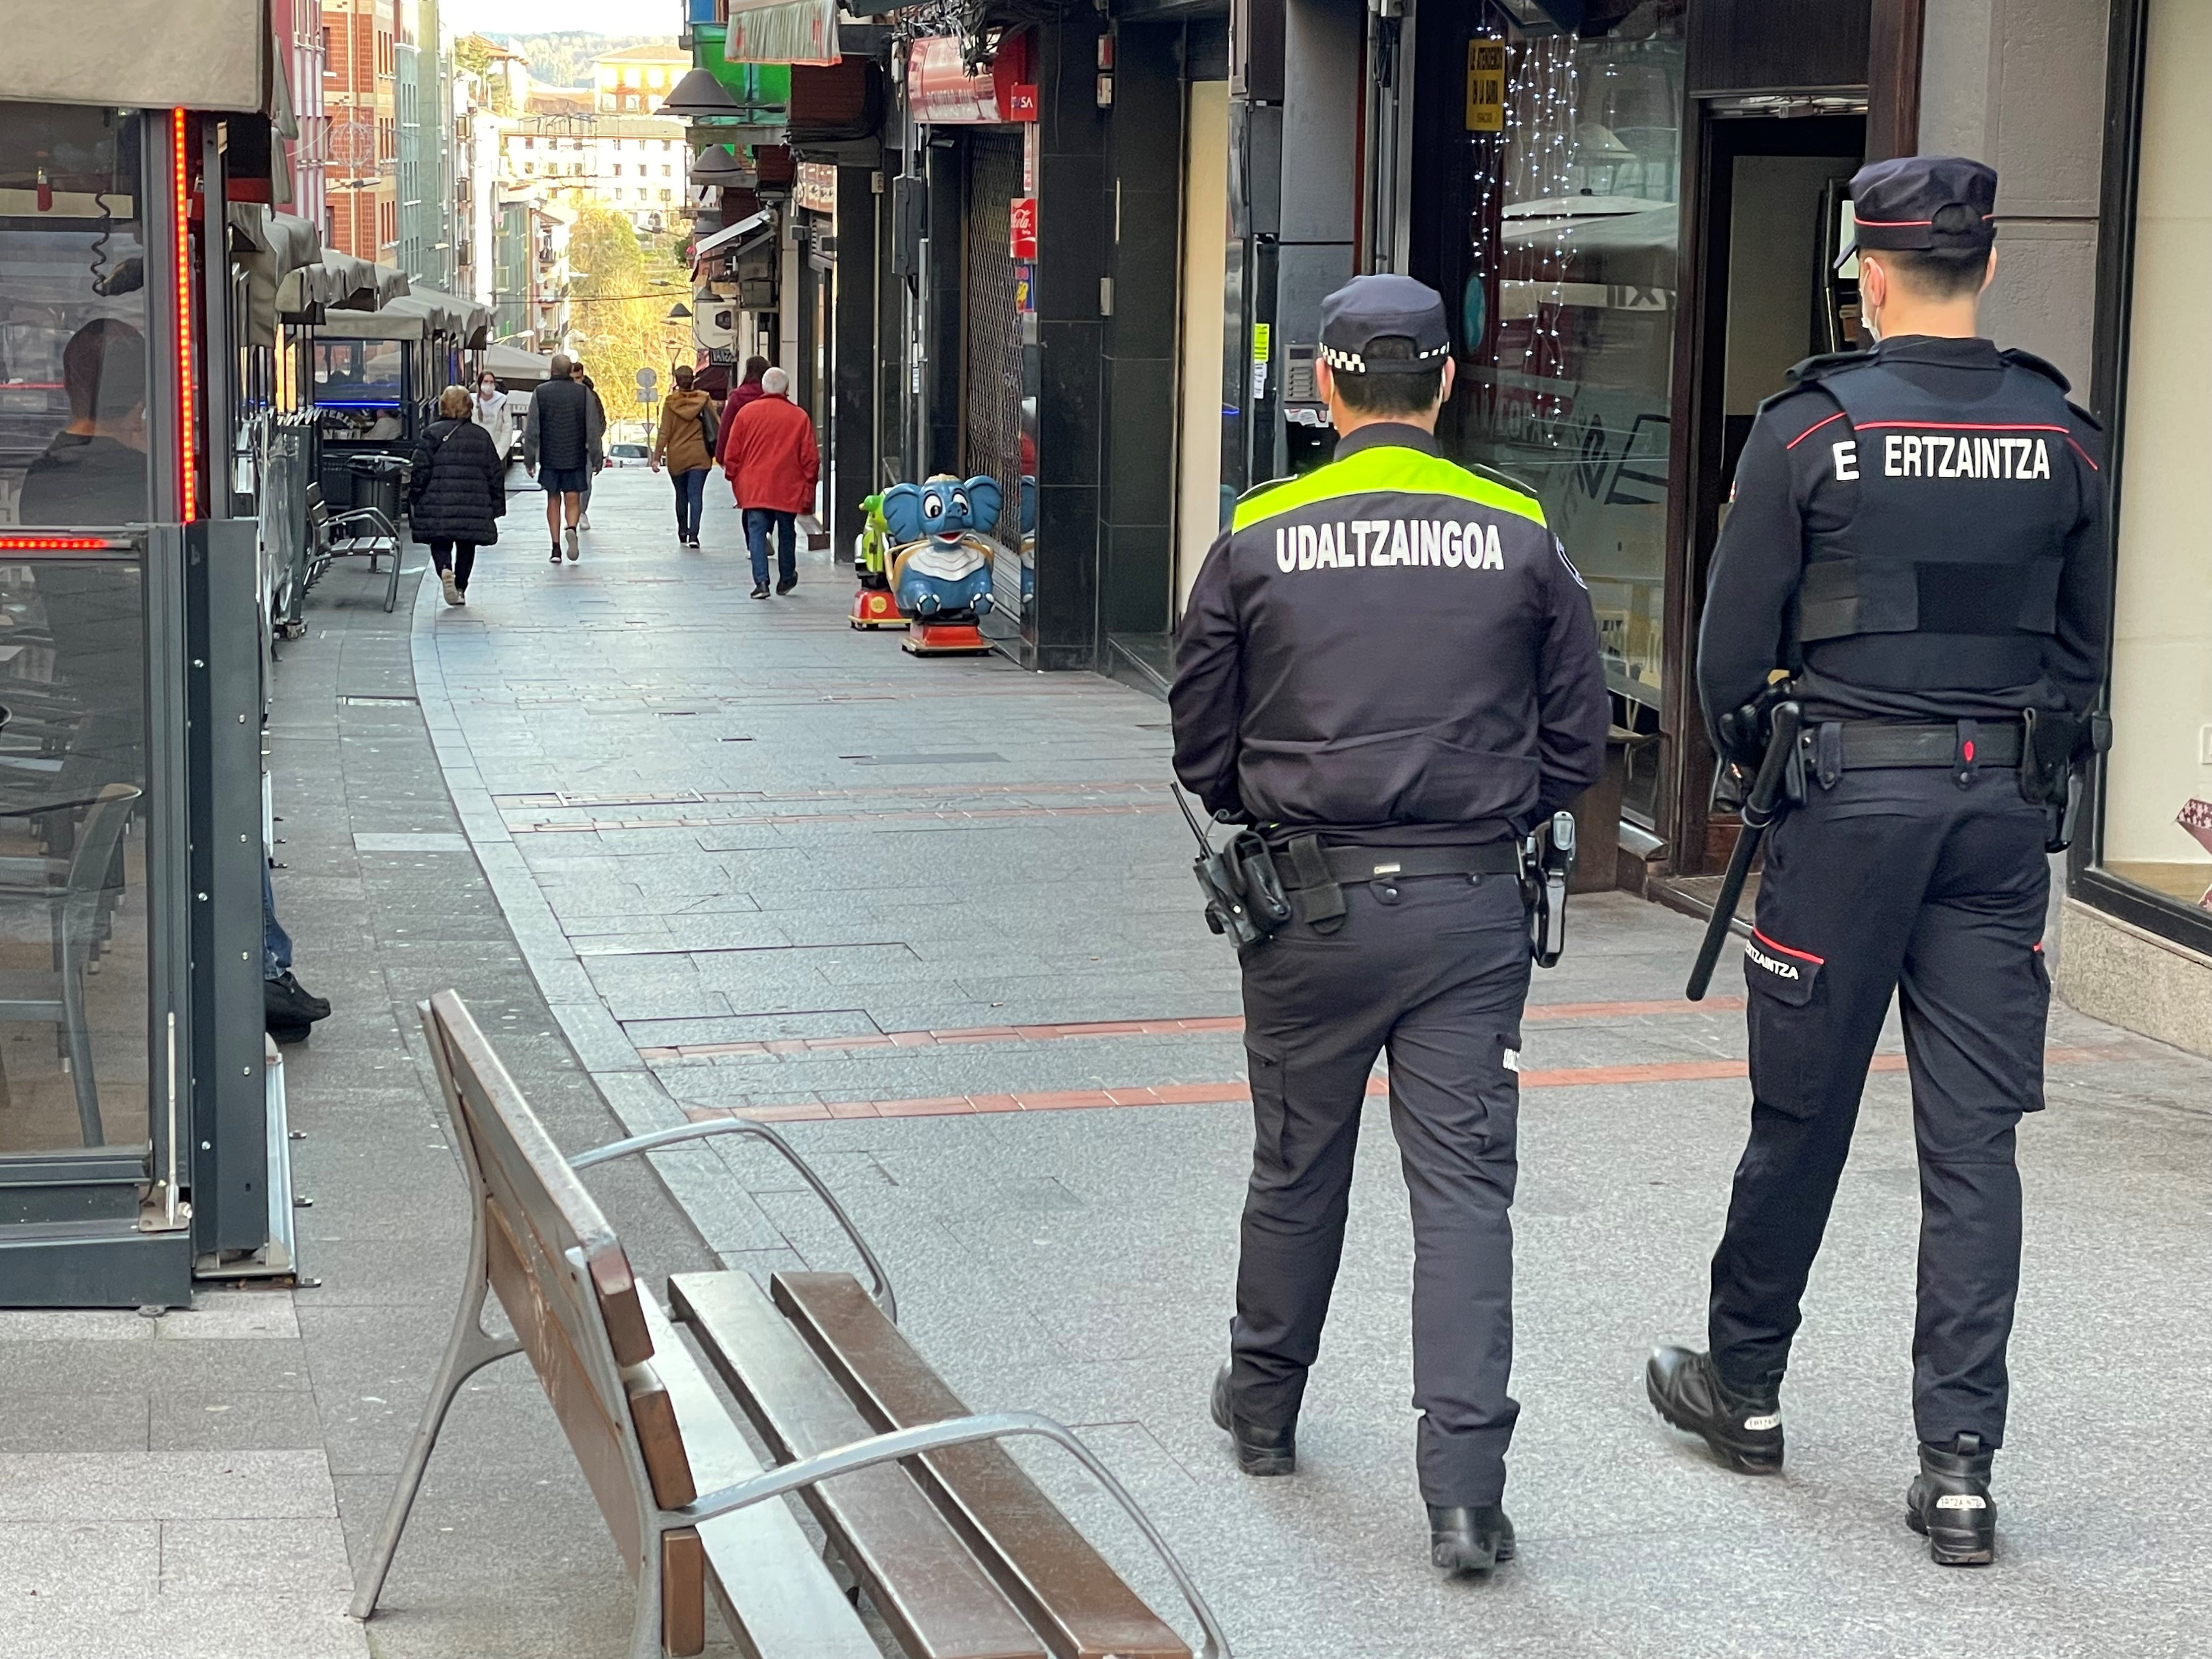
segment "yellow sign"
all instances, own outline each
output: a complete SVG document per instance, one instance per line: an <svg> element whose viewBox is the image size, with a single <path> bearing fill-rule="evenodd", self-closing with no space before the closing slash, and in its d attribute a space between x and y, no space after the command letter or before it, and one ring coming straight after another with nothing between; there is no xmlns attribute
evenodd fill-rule
<svg viewBox="0 0 2212 1659"><path fill-rule="evenodd" d="M1255 322L1253 329L1252 361L1256 365L1263 365L1269 362L1271 352L1271 325L1265 322Z"/></svg>
<svg viewBox="0 0 2212 1659"><path fill-rule="evenodd" d="M1468 63L1466 126L1469 131L1503 132L1504 125L1505 79L1505 42L1478 38L1469 41Z"/></svg>

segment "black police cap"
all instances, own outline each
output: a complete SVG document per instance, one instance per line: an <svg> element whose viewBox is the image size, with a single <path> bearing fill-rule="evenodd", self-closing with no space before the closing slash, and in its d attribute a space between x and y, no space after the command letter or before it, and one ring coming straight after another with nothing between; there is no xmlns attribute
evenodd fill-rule
<svg viewBox="0 0 2212 1659"><path fill-rule="evenodd" d="M1322 317L1322 356L1335 373L1403 372L1429 366L1449 354L1450 342L1443 299L1433 289L1402 275L1361 275L1324 298ZM1412 342L1413 362L1395 359L1370 365L1365 359L1375 341L1395 337Z"/></svg>
<svg viewBox="0 0 2212 1659"><path fill-rule="evenodd" d="M1998 175L1987 165L1962 156L1911 156L1872 163L1860 169L1850 183L1857 247L1875 251L1976 252L1987 251L1995 240L1994 206Z"/></svg>

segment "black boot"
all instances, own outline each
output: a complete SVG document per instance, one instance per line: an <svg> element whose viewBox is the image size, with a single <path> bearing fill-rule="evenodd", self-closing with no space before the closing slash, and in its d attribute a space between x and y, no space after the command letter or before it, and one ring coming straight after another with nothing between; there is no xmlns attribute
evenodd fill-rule
<svg viewBox="0 0 2212 1659"><path fill-rule="evenodd" d="M1708 1354L1668 1346L1655 1351L1646 1368L1647 1394L1658 1413L1674 1427L1701 1436L1724 1465L1739 1473L1756 1475L1779 1473L1784 1464L1784 1435L1778 1395L1770 1394L1763 1397L1735 1392L1722 1381Z"/></svg>
<svg viewBox="0 0 2212 1659"><path fill-rule="evenodd" d="M301 1042L311 1033L313 1024L328 1016L331 1007L326 1000L313 995L288 970L278 978L264 980L264 1023L266 1032L282 1044Z"/></svg>
<svg viewBox="0 0 2212 1659"><path fill-rule="evenodd" d="M1240 1469L1247 1474L1264 1477L1291 1474L1295 1470L1295 1425L1278 1429L1259 1426L1239 1417L1234 1413L1231 1389L1231 1364L1224 1361L1214 1380L1211 1400L1211 1417L1215 1425L1231 1437Z"/></svg>
<svg viewBox="0 0 2212 1659"><path fill-rule="evenodd" d="M1431 1540L1431 1564L1437 1569L1453 1574L1485 1574L1515 1557L1514 1527L1498 1504L1474 1507L1427 1507Z"/></svg>
<svg viewBox="0 0 2212 1659"><path fill-rule="evenodd" d="M264 1005L273 1017L281 1011L284 1017L312 1023L328 1017L331 1011L331 1002L307 991L289 969L275 978L265 980Z"/></svg>
<svg viewBox="0 0 2212 1659"><path fill-rule="evenodd" d="M1978 1435L1961 1434L1947 1447L1922 1443L1919 1449L1921 1471L1906 1494L1906 1522L1911 1530L1928 1538L1931 1558L1938 1565L1984 1565L1993 1561L1996 1511L1988 1490L1994 1453L1984 1449Z"/></svg>

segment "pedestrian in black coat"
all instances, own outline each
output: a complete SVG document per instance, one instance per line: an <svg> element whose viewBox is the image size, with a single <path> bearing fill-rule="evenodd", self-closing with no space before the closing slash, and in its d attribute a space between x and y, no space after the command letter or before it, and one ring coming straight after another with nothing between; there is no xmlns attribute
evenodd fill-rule
<svg viewBox="0 0 2212 1659"><path fill-rule="evenodd" d="M429 424L417 447L411 476L410 515L415 540L428 543L448 605L464 605L477 548L497 542L497 519L505 513L504 461L487 430L471 418L469 394L464 387L448 386L440 398L440 418Z"/></svg>

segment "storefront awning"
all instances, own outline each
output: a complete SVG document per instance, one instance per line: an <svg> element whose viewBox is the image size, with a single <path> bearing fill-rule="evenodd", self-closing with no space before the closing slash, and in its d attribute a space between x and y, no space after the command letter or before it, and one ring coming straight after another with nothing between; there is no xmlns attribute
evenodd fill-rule
<svg viewBox="0 0 2212 1659"><path fill-rule="evenodd" d="M434 333L454 337L471 349L481 344L493 314L488 306L431 289L416 289L391 300L373 313L333 312L319 326L319 334L337 337L423 340Z"/></svg>
<svg viewBox="0 0 2212 1659"><path fill-rule="evenodd" d="M770 211L763 210L704 238L696 244L693 252L694 262L726 250L750 233L765 227L771 217Z"/></svg>
<svg viewBox="0 0 2212 1659"><path fill-rule="evenodd" d="M267 0L36 0L8 7L7 52L0 57L0 99L136 107L263 112L270 108L274 45Z"/></svg>
<svg viewBox="0 0 2212 1659"><path fill-rule="evenodd" d="M729 0L728 17L721 55L727 63L828 64L840 62L837 0Z"/></svg>
<svg viewBox="0 0 2212 1659"><path fill-rule="evenodd" d="M306 221L255 204L232 203L227 210L234 240L234 260L249 276L251 345L273 346L280 310L280 291L286 278L297 270L319 264L321 252L319 232Z"/></svg>
<svg viewBox="0 0 2212 1659"><path fill-rule="evenodd" d="M505 383L542 383L550 378L550 357L506 344L494 343L484 348L483 367Z"/></svg>
<svg viewBox="0 0 2212 1659"><path fill-rule="evenodd" d="M299 266L283 276L278 285L275 303L280 320L296 323L319 321L321 313L330 311L373 312L408 292L406 276L395 268L377 264L332 249L322 248L316 261Z"/></svg>

